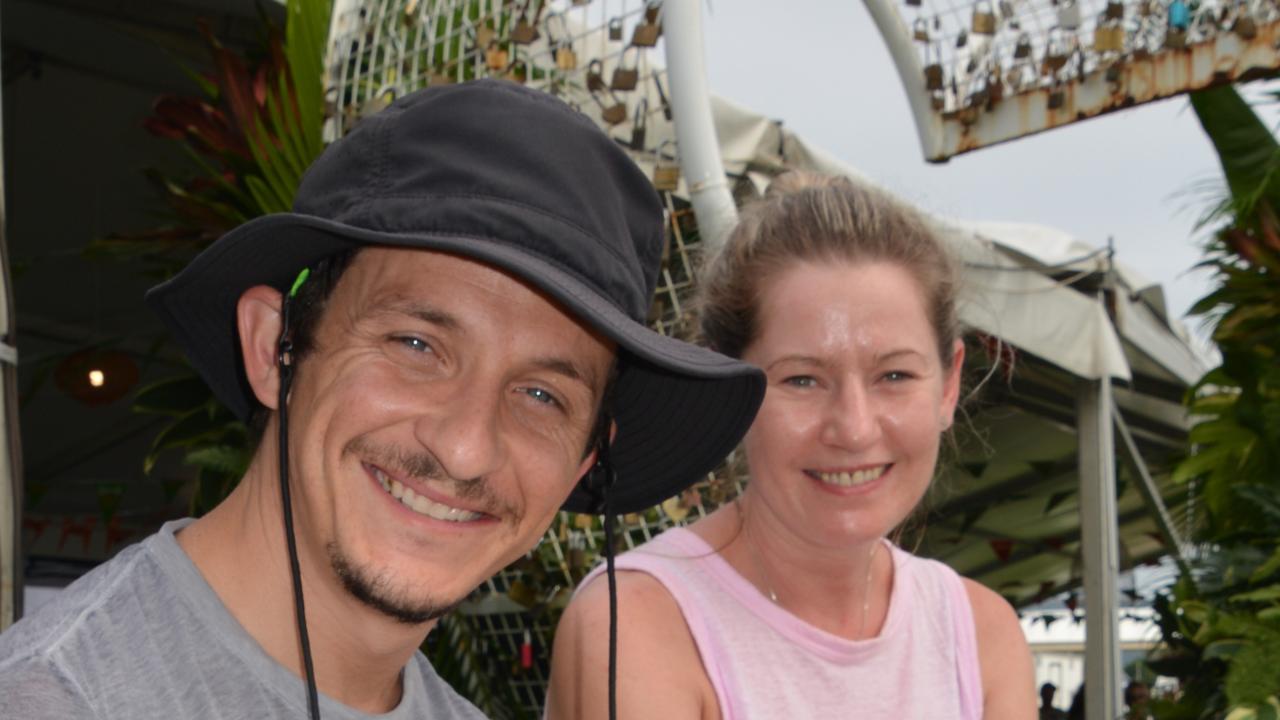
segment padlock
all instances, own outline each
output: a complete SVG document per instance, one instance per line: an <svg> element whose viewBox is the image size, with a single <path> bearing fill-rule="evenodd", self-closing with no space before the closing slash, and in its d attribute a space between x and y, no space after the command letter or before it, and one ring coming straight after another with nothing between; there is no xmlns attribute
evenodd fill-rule
<svg viewBox="0 0 1280 720"><path fill-rule="evenodd" d="M612 90L629 91L634 90L638 84L639 74L638 65L640 49L634 46L630 46L624 49L613 72L610 86ZM634 56L628 66L628 52Z"/></svg>
<svg viewBox="0 0 1280 720"><path fill-rule="evenodd" d="M980 0L975 6L972 16L971 27L973 33L979 35L994 35L996 30L996 17L988 0Z"/></svg>
<svg viewBox="0 0 1280 720"><path fill-rule="evenodd" d="M606 88L604 92L608 92L612 104L607 104L601 100L598 92L591 92L591 97L601 109L601 119L609 125L616 125L625 121L627 117L627 109L625 103L617 99L612 90Z"/></svg>
<svg viewBox="0 0 1280 720"><path fill-rule="evenodd" d="M653 180L654 188L661 192L672 192L678 188L680 176L680 169L674 157L668 161L663 153L663 149L672 142L667 140L657 148Z"/></svg>
<svg viewBox="0 0 1280 720"><path fill-rule="evenodd" d="M586 83L588 91L593 93L607 88L603 76L603 69L602 61L598 59L593 59L588 66L586 76Z"/></svg>
<svg viewBox="0 0 1280 720"><path fill-rule="evenodd" d="M1047 38L1042 69L1043 74L1051 74L1062 68L1066 63L1069 57L1069 48L1064 34L1061 29L1055 27L1050 30Z"/></svg>
<svg viewBox="0 0 1280 720"><path fill-rule="evenodd" d="M1053 87L1048 95L1047 104L1048 110L1056 110L1062 108L1065 102L1065 93L1060 87Z"/></svg>
<svg viewBox="0 0 1280 720"><path fill-rule="evenodd" d="M562 71L571 71L577 69L578 59L572 44L572 40L567 21L562 13L553 13L548 15L545 21L548 45L554 49L554 57L557 68Z"/></svg>
<svg viewBox="0 0 1280 720"><path fill-rule="evenodd" d="M930 96L931 108L936 112L940 112L944 110L945 106L945 96L940 92L935 92Z"/></svg>
<svg viewBox="0 0 1280 720"><path fill-rule="evenodd" d="M1081 23L1081 11L1078 3L1074 0L1061 0L1057 8L1058 27L1068 30L1074 30L1078 29Z"/></svg>
<svg viewBox="0 0 1280 720"><path fill-rule="evenodd" d="M1121 80L1123 71L1123 63L1116 61L1107 67L1104 76L1106 81L1110 83L1117 83Z"/></svg>
<svg viewBox="0 0 1280 720"><path fill-rule="evenodd" d="M933 91L939 91L943 89L944 85L943 68L940 63L935 62L928 65L924 68L924 72L926 83L926 89Z"/></svg>
<svg viewBox="0 0 1280 720"><path fill-rule="evenodd" d="M609 20L608 25L608 37L610 41L618 41L622 40L623 34L623 21L621 17L616 17Z"/></svg>
<svg viewBox="0 0 1280 720"><path fill-rule="evenodd" d="M670 105L660 79L659 73L656 69L652 74L653 83L659 97L665 120L671 121L673 116Z"/></svg>
<svg viewBox="0 0 1280 720"><path fill-rule="evenodd" d="M985 106L989 98L988 83L986 76L982 74L978 74L970 79L964 105L967 107L978 107Z"/></svg>
<svg viewBox="0 0 1280 720"><path fill-rule="evenodd" d="M1003 99L1005 90L1003 79L998 64L995 69L988 75L988 95L987 106L990 107L998 103Z"/></svg>
<svg viewBox="0 0 1280 720"><path fill-rule="evenodd" d="M1123 20L1125 13L1124 3L1119 0L1108 0L1104 13L1107 20Z"/></svg>
<svg viewBox="0 0 1280 720"><path fill-rule="evenodd" d="M1029 34L1024 31L1020 33L1016 40L1013 55L1014 59L1024 59L1030 57L1032 50L1031 40Z"/></svg>
<svg viewBox="0 0 1280 720"><path fill-rule="evenodd" d="M487 22L479 25L475 28L475 32L476 46L480 48L488 48L496 39L496 33Z"/></svg>
<svg viewBox="0 0 1280 720"><path fill-rule="evenodd" d="M958 34L955 43L955 47L958 49L965 47L967 43L968 39L968 35L967 30L961 29Z"/></svg>
<svg viewBox="0 0 1280 720"><path fill-rule="evenodd" d="M1188 4L1183 0L1171 0L1168 9L1168 25L1171 30L1178 30L1185 31L1189 29L1191 18L1191 13ZM1182 42L1182 46L1185 46L1185 33Z"/></svg>
<svg viewBox="0 0 1280 720"><path fill-rule="evenodd" d="M1257 37L1257 23L1253 16L1249 14L1241 14L1234 22L1232 26L1232 30L1236 35L1249 42Z"/></svg>
<svg viewBox="0 0 1280 720"><path fill-rule="evenodd" d="M1093 48L1096 53L1123 52L1125 36L1123 27L1117 23L1095 27Z"/></svg>
<svg viewBox="0 0 1280 720"><path fill-rule="evenodd" d="M652 2L646 6L643 20L634 27L631 45L641 47L654 47L661 33L661 27L659 15L660 4Z"/></svg>
<svg viewBox="0 0 1280 720"><path fill-rule="evenodd" d="M438 72L432 72L428 74L428 86L434 87L453 83L453 79L450 75Z"/></svg>
<svg viewBox="0 0 1280 720"><path fill-rule="evenodd" d="M930 38L928 30L928 24L924 18L917 18L913 24L913 40L920 42L928 42Z"/></svg>
<svg viewBox="0 0 1280 720"><path fill-rule="evenodd" d="M528 77L528 67L524 60L515 60L507 69L503 76L506 80L520 84L525 84Z"/></svg>
<svg viewBox="0 0 1280 720"><path fill-rule="evenodd" d="M1187 31L1183 29L1179 29L1171 27L1167 30L1164 44L1165 48L1181 50L1186 48L1187 42Z"/></svg>
<svg viewBox="0 0 1280 720"><path fill-rule="evenodd" d="M530 44L539 38L540 34L537 29L539 18L545 3L540 3L537 11L531 22L528 17L529 4L534 0L526 0L517 19L515 26L511 31L510 38L513 43L520 45L526 45Z"/></svg>
<svg viewBox="0 0 1280 720"><path fill-rule="evenodd" d="M1014 15L1014 8L1012 2L1009 0L999 0L997 6L999 10L999 17L1005 19L1011 19Z"/></svg>
<svg viewBox="0 0 1280 720"><path fill-rule="evenodd" d="M644 150L647 131L647 122L648 106L647 99L642 97L637 104L636 109L633 115L632 126L632 132L629 147L633 150L639 151Z"/></svg>
<svg viewBox="0 0 1280 720"><path fill-rule="evenodd" d="M495 42L491 42L488 46L485 52L486 65L489 70L495 72L505 70L509 64L509 54L507 50L503 48Z"/></svg>

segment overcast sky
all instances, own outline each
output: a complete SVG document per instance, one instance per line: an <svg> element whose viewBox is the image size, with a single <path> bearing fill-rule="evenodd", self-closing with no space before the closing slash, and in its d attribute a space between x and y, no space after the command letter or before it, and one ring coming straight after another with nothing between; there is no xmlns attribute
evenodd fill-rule
<svg viewBox="0 0 1280 720"><path fill-rule="evenodd" d="M1207 274L1187 272L1202 257L1192 227L1208 201L1194 187L1221 182L1216 156L1184 97L1158 102L954 158L946 165L925 163L904 92L883 41L860 0L715 0L704 8L708 72L712 92L783 122L800 136L893 191L935 213L963 219L1029 222L1058 227L1091 244L1101 245L1114 236L1118 259L1165 288L1171 312L1179 316L1209 288Z"/></svg>

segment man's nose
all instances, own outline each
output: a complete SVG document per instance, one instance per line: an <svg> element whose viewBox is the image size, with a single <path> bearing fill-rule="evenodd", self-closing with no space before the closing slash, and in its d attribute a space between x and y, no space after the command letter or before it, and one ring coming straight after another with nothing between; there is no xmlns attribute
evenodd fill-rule
<svg viewBox="0 0 1280 720"><path fill-rule="evenodd" d="M484 477L495 471L503 462L505 450L501 437L501 408L502 393L498 391L483 391L473 384L465 391L455 392L444 398L434 397L435 407L426 409L415 423L415 436L438 460L445 475L458 480L467 480Z"/></svg>

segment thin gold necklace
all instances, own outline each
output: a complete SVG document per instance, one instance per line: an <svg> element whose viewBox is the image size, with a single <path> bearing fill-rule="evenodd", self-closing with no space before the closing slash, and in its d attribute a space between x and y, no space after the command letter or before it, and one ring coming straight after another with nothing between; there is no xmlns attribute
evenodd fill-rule
<svg viewBox="0 0 1280 720"><path fill-rule="evenodd" d="M738 497L735 502L738 512L742 530L747 539L753 561L764 582L766 593L771 602L780 607L782 606L774 589L756 544L746 524L745 512ZM868 570L863 590L862 607L859 632L856 639L864 639L866 635L866 625L869 612L869 592L872 578L873 564L876 548L881 544L877 541L872 545L868 558Z"/></svg>

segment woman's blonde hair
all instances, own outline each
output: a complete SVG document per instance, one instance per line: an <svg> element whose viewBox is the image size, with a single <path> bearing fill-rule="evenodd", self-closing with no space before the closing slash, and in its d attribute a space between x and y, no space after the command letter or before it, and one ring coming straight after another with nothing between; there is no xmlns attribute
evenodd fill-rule
<svg viewBox="0 0 1280 720"><path fill-rule="evenodd" d="M932 226L920 212L878 190L858 186L847 178L792 170L774 179L764 197L743 209L740 220L721 251L704 267L697 302L701 341L720 352L738 359L756 336L762 285L771 277L788 266L807 261L889 262L899 265L914 277L922 291L943 367L951 369L953 344L959 333L956 305L958 279L955 264Z"/></svg>

